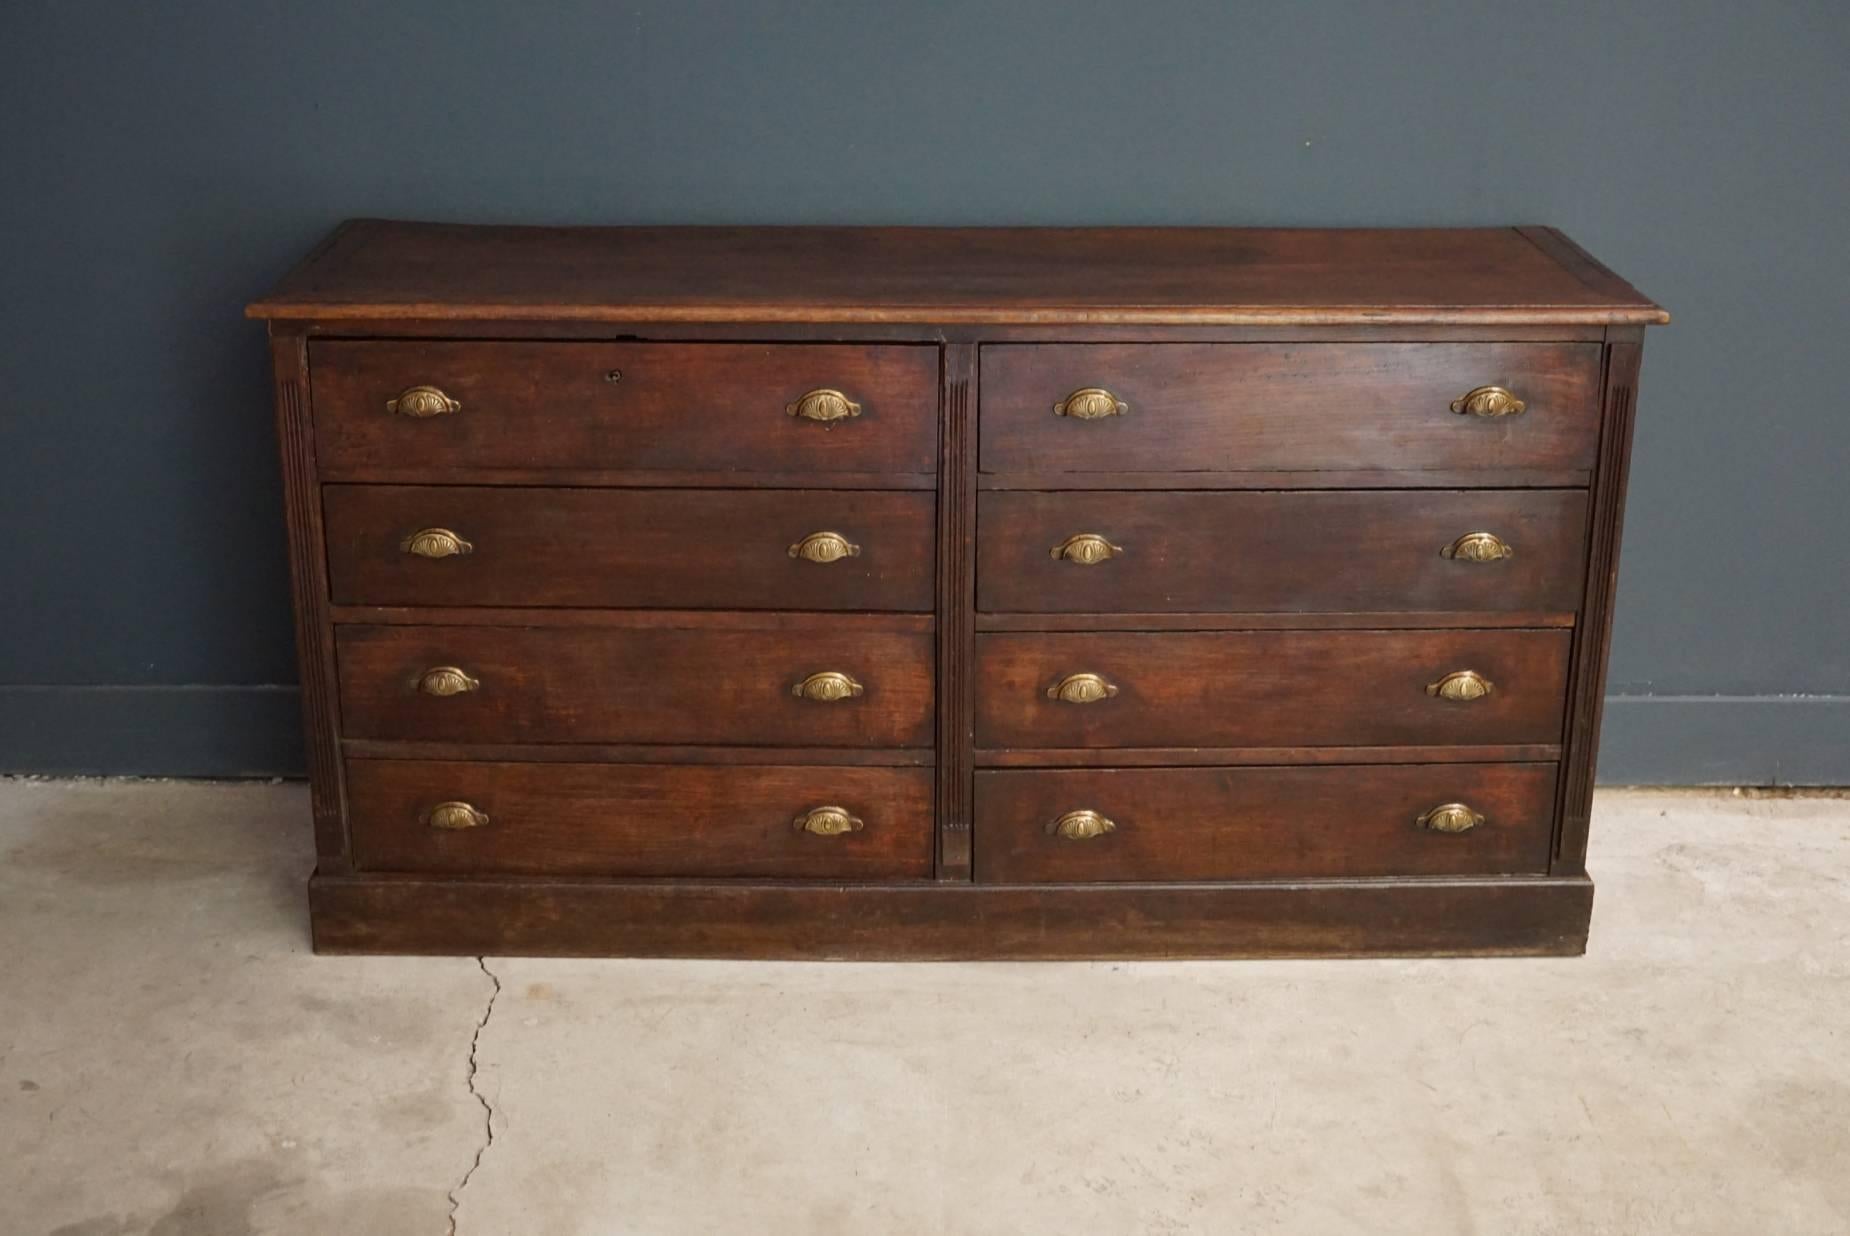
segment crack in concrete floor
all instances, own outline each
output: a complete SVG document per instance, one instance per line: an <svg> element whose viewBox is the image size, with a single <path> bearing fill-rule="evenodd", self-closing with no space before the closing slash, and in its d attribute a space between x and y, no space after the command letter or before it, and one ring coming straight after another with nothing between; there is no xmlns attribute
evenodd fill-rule
<svg viewBox="0 0 1850 1236"><path fill-rule="evenodd" d="M469 1167L455 1188L449 1192L448 1236L457 1236L461 1195L482 1165L483 1159L495 1140L493 1104L477 1085L480 1039L491 1018L502 989L501 980L487 967L485 957L476 957L475 961L484 975L492 982L492 988L470 1040L466 1079L468 1093L482 1106L484 1135Z"/></svg>

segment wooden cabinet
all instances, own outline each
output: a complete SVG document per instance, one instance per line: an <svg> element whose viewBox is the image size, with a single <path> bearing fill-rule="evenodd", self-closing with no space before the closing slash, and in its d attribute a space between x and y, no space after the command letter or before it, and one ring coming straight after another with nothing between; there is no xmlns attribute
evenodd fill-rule
<svg viewBox="0 0 1850 1236"><path fill-rule="evenodd" d="M900 958L1572 953L1584 948L1592 895L1584 854L1642 334L1664 312L1550 228L1350 231L914 229L534 229L359 221L343 226L249 313L270 325L319 863L309 891L318 950Z"/></svg>

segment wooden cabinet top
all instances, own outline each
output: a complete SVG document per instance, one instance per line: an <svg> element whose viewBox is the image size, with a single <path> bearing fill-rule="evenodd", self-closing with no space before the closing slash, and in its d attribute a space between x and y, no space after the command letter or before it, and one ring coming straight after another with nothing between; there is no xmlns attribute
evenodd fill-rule
<svg viewBox="0 0 1850 1236"><path fill-rule="evenodd" d="M1636 325L1668 322L1664 311L1553 228L1415 229L641 227L549 228L353 220L342 225L267 296L247 307L249 317L277 320L451 320L915 323L953 325L1356 325L1426 323L1453 325Z"/></svg>

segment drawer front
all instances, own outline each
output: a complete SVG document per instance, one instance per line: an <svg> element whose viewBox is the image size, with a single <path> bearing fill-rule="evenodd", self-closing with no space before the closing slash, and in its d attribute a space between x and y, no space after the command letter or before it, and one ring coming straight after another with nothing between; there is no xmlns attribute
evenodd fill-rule
<svg viewBox="0 0 1850 1236"><path fill-rule="evenodd" d="M923 879L931 874L933 813L931 770L910 768L552 764L350 760L347 786L357 863L361 870L474 874L852 879ZM812 810L839 807L845 815L819 814L810 825ZM848 822L847 831L829 831L840 819Z"/></svg>
<svg viewBox="0 0 1850 1236"><path fill-rule="evenodd" d="M977 590L979 609L989 612L1057 613L1575 611L1583 586L1587 504L1583 490L1491 491L1241 492L985 492L979 498ZM1463 540L1478 532L1496 539Z"/></svg>
<svg viewBox="0 0 1850 1236"><path fill-rule="evenodd" d="M1552 764L1447 765L981 771L976 774L974 857L977 880L988 882L1194 880L1545 873L1551 844L1555 770ZM1462 803L1472 815L1442 815L1435 822L1467 830L1453 833L1434 828L1433 808Z"/></svg>
<svg viewBox="0 0 1850 1236"><path fill-rule="evenodd" d="M976 639L976 746L982 748L1237 747L1498 744L1550 744L1560 742L1570 635L1567 630L1275 631L1195 634L1169 633L979 634ZM1448 674L1474 672L1491 688L1479 698L1452 699L1447 694L1474 694L1463 679L1430 693Z"/></svg>
<svg viewBox="0 0 1850 1236"><path fill-rule="evenodd" d="M1316 344L1018 345L983 347L981 354L981 470L1017 473L1197 471L1588 469L1593 464L1598 426L1599 344ZM1452 402L1489 385L1506 388L1526 405L1519 415L1486 416L1451 411ZM1086 417L1055 414L1054 407L1086 388L1102 388L1123 405L1123 413Z"/></svg>
<svg viewBox="0 0 1850 1236"><path fill-rule="evenodd" d="M931 493L862 491L643 490L331 485L322 489L331 587L336 604L463 606L545 606L930 611L934 603L934 497ZM431 528L458 538L435 546L436 558L412 552L417 534Z"/></svg>
<svg viewBox="0 0 1850 1236"><path fill-rule="evenodd" d="M318 466L324 478L423 479L450 471L719 470L746 472L930 474L937 468L938 349L915 345L858 345L328 341L310 344L310 364ZM858 407L858 414L830 421L789 414L787 408L815 390L837 390ZM404 397L414 387L433 387L440 395Z"/></svg>
<svg viewBox="0 0 1850 1236"><path fill-rule="evenodd" d="M381 626L349 625L335 630L341 710L346 736L365 739L502 743L583 743L924 748L932 746L933 660L930 634L858 630L843 634L821 621L813 627L755 630ZM844 674L860 692L829 699L832 680L816 680L800 695L795 691L817 674ZM430 679L431 670L460 670Z"/></svg>

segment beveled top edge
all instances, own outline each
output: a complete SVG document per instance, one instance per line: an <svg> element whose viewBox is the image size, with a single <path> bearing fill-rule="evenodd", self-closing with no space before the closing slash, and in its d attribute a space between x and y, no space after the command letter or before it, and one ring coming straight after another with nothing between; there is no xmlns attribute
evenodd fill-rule
<svg viewBox="0 0 1850 1236"><path fill-rule="evenodd" d="M1667 323L1670 315L1553 228L1341 229L1129 228L545 227L437 224L362 219L340 225L246 314L265 320L610 322L1091 326L1648 325Z"/></svg>

